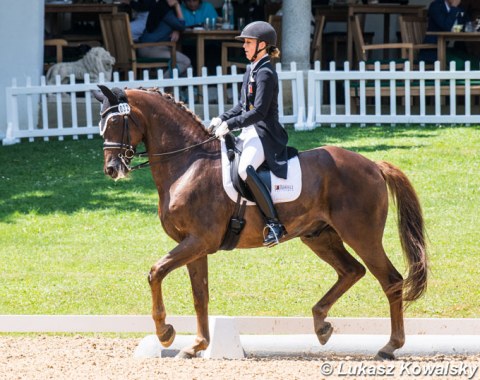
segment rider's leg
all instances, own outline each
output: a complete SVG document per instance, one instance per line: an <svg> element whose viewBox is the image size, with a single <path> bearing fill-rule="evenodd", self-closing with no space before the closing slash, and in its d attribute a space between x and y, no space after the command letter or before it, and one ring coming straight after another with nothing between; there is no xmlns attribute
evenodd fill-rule
<svg viewBox="0 0 480 380"><path fill-rule="evenodd" d="M259 207L266 220L266 225L264 235L264 240L263 244L270 247L276 245L286 232L284 226L280 223L277 212L272 200L270 193L258 176L253 166L248 166L247 173L246 183L251 192L254 197L258 207Z"/></svg>
<svg viewBox="0 0 480 380"><path fill-rule="evenodd" d="M262 144L256 133L246 133L245 136L242 155L239 164L239 175L246 183L255 199L256 202L266 220L266 233L264 237L264 245L269 246L276 245L285 233L285 228L279 221L277 213L268 190L257 176L256 169L264 162L265 158Z"/></svg>

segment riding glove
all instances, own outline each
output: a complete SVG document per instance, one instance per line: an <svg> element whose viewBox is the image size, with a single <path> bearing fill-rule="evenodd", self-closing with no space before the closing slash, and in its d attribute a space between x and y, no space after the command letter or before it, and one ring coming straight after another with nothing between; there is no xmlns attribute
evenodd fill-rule
<svg viewBox="0 0 480 380"><path fill-rule="evenodd" d="M218 138L220 138L227 134L229 131L228 125L224 120L215 130L215 136Z"/></svg>
<svg viewBox="0 0 480 380"><path fill-rule="evenodd" d="M209 133L213 133L220 125L222 122L222 120L218 117L214 117L211 121L209 127L208 126L208 131Z"/></svg>

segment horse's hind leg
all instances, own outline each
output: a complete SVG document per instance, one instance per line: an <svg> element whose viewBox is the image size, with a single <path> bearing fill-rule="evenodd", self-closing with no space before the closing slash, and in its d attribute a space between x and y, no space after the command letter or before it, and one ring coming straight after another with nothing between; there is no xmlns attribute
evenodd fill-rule
<svg viewBox="0 0 480 380"><path fill-rule="evenodd" d="M365 269L345 248L342 241L336 231L329 227L316 236L302 237L302 241L308 246L322 259L333 267L338 275L337 281L312 309L315 331L319 340L322 345L326 344L333 331L330 323L325 321L329 310L336 301L354 284L365 274Z"/></svg>
<svg viewBox="0 0 480 380"><path fill-rule="evenodd" d="M183 348L177 356L180 358L191 358L195 357L198 351L204 350L208 347L210 339L209 335L208 314L208 303L209 299L208 284L208 260L206 255L197 260L188 264L187 265L191 282L195 308L197 317L197 335L192 346Z"/></svg>
<svg viewBox="0 0 480 380"><path fill-rule="evenodd" d="M364 262L367 267L379 282L389 302L391 322L391 336L389 342L376 354L376 359L385 359L392 360L395 358L394 351L404 345L405 339L403 312L402 287L403 281L401 274L395 268L386 255L380 242L378 248L373 244L367 248L361 249L355 249Z"/></svg>

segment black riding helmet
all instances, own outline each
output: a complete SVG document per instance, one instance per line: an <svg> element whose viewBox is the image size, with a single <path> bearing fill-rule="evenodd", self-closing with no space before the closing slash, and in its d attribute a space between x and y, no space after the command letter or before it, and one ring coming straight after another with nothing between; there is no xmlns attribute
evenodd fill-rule
<svg viewBox="0 0 480 380"><path fill-rule="evenodd" d="M258 50L258 45L261 41L266 42L267 46L271 46L276 47L277 35L275 29L268 23L264 21L255 21L245 26L240 35L234 38L238 40L244 41L245 38L251 38L257 40L256 47L256 51L251 60L254 61L257 55L261 50Z"/></svg>

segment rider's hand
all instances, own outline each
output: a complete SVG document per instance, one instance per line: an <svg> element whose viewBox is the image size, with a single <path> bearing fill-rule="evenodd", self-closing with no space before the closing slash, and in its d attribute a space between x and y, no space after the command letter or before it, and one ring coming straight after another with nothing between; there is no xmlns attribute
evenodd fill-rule
<svg viewBox="0 0 480 380"><path fill-rule="evenodd" d="M214 117L211 121L209 126L207 130L208 130L209 133L213 133L220 125L222 122L222 120L218 117Z"/></svg>
<svg viewBox="0 0 480 380"><path fill-rule="evenodd" d="M227 134L229 131L228 125L225 121L221 123L219 127L215 129L215 136L218 138L220 138Z"/></svg>

